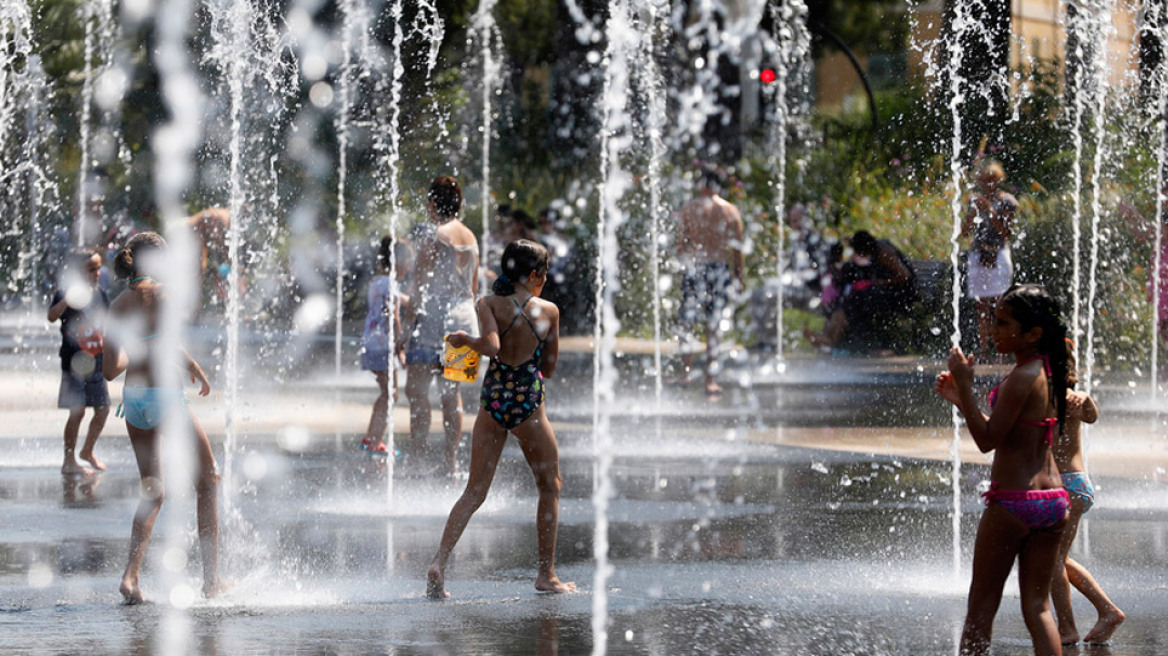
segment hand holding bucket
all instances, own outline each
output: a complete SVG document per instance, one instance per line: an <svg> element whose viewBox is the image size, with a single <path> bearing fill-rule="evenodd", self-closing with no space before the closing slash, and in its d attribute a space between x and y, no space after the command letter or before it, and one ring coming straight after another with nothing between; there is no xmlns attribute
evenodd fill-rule
<svg viewBox="0 0 1168 656"><path fill-rule="evenodd" d="M452 336L457 342L462 342L468 338L464 333L455 333L445 336L443 360L444 364L443 374L446 379L457 382L474 382L477 378L480 355L467 344L456 346L452 342Z"/></svg>

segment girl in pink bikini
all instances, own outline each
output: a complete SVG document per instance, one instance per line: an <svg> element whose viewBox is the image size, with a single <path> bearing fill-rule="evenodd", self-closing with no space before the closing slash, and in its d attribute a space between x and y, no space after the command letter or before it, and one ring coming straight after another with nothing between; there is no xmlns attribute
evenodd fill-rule
<svg viewBox="0 0 1168 656"><path fill-rule="evenodd" d="M1061 434L1066 412L1067 361L1065 344L1066 330L1057 301L1041 286L1016 284L1007 290L996 307L990 333L998 353L1014 355L1016 366L989 395L990 416L983 414L973 391L973 360L954 347L947 362L949 370L937 376L935 391L958 407L978 448L984 453L996 451L991 470L991 485L975 542L972 578L960 649L962 655L988 654L994 620L1013 561L1018 560L1022 613L1037 655L1061 655L1060 636L1050 608L1051 580L1057 565L1060 539L1065 526L1069 501L1050 447L1057 432Z"/></svg>

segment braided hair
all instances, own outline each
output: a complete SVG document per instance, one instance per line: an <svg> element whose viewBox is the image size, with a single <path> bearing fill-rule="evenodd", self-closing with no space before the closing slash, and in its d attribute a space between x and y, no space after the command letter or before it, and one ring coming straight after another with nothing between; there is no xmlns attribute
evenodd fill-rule
<svg viewBox="0 0 1168 656"><path fill-rule="evenodd" d="M1039 353L1047 357L1050 367L1048 386L1056 404L1059 430L1062 435L1066 414L1066 396L1070 363L1068 359L1067 328L1062 318L1060 304L1046 289L1038 285L1012 285L1001 298L1000 303L1009 308L1013 317L1025 332L1037 326L1042 328L1042 335L1037 345Z"/></svg>
<svg viewBox="0 0 1168 656"><path fill-rule="evenodd" d="M498 296L507 296L515 293L515 284L534 272L546 271L549 264L549 255L547 249L542 245L536 242L524 239L520 239L509 243L505 249L501 259L502 272L492 285L492 291Z"/></svg>

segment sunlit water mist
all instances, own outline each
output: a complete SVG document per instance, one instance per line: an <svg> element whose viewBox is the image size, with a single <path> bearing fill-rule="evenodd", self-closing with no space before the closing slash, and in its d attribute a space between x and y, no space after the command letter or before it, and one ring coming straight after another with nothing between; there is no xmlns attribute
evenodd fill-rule
<svg viewBox="0 0 1168 656"><path fill-rule="evenodd" d="M100 190L92 190L88 184L93 164L92 147L93 118L95 85L112 61L110 50L115 42L116 23L113 19L113 5L107 0L91 0L83 3L82 9L85 28L83 81L80 114L80 169L78 175L78 192L76 221L74 238L77 246L87 246L100 232L101 215L95 213L91 201L91 194L101 194Z"/></svg>
<svg viewBox="0 0 1168 656"><path fill-rule="evenodd" d="M807 6L802 0L789 0L776 4L769 4L773 26L771 35L778 69L774 73L773 90L767 90L772 96L775 110L768 134L772 156L770 165L774 172L774 212L776 219L777 242L776 249L776 334L775 353L778 369L783 369L784 348L785 262L785 226L788 202L787 183L787 145L791 128L795 121L792 110L800 105L791 98L807 96L811 53L811 41L807 26Z"/></svg>
<svg viewBox="0 0 1168 656"><path fill-rule="evenodd" d="M952 268L951 293L952 326L951 345L957 347L961 342L960 303L962 295L962 285L959 269L961 226L964 209L962 202L964 189L963 160L962 105L967 101L963 94L965 81L962 77L964 50L955 44L963 42L967 30L976 29L971 14L970 0L960 0L955 6L947 60L943 65L945 74L939 78L948 82L948 88L943 90L949 100L949 106L953 127L949 156L952 196L950 205L953 223L950 262ZM954 577L959 575L961 563L961 495L960 491L961 457L959 452L962 420L959 412L956 407L951 409L952 437L950 452L952 461L951 474L953 508L951 518Z"/></svg>
<svg viewBox="0 0 1168 656"><path fill-rule="evenodd" d="M637 52L639 37L633 25L630 5L620 0L610 2L606 34L607 45L604 60L604 85L600 100L602 117L601 156L601 183L599 204L596 318L594 333L596 355L594 367L593 458L594 483L593 500L596 514L593 547L596 569L593 586L593 654L607 654L608 614L608 582L613 570L609 558L608 509L613 490L610 470L612 463L610 406L614 399L618 378L613 357L616 336L621 324L616 315L614 300L620 289L619 241L618 237L623 215L621 202L631 185L630 175L623 167L622 156L630 144L632 129L630 114L630 61Z"/></svg>
<svg viewBox="0 0 1168 656"><path fill-rule="evenodd" d="M155 132L155 197L166 226L165 234L170 247L166 273L168 300L165 310L158 318L158 359L152 362L154 379L160 387L182 388L179 356L185 318L196 305L198 287L194 254L196 246L183 218L182 196L193 180L191 157L203 132L204 99L190 65L186 44L193 6L185 0L167 0L154 16L158 45L158 68L164 100L172 118ZM158 648L166 654L181 651L190 634L186 611L197 597L196 588L187 581L185 555L189 550L186 513L172 511L176 508L190 508L192 479L196 466L191 445L194 440L190 427L177 413L170 413L161 426L161 449L166 455L167 480L172 483L167 490L172 512L165 514L162 535L153 552L163 579L163 598L170 603Z"/></svg>
<svg viewBox="0 0 1168 656"><path fill-rule="evenodd" d="M48 90L40 56L35 53L32 31L32 14L29 5L21 0L0 5L0 42L7 44L0 52L0 184L4 191L0 204L9 220L3 236L7 238L23 234L23 239L9 245L4 255L12 271L13 284L22 286L29 318L41 308L45 291L40 282L43 276L40 264L44 232L41 216L50 211L55 200L56 186L47 166L46 138L51 134L52 126L47 120L45 103Z"/></svg>
<svg viewBox="0 0 1168 656"><path fill-rule="evenodd" d="M488 248L491 237L490 222L493 205L490 194L491 182L491 146L494 135L495 102L501 85L502 65L501 59L502 39L494 14L498 0L480 0L473 17L467 39L468 51L477 54L481 84L479 91L480 114L480 182L481 224L480 261L489 266Z"/></svg>
<svg viewBox="0 0 1168 656"><path fill-rule="evenodd" d="M1163 119L1168 113L1168 57L1162 57L1150 80L1149 106L1145 110L1145 116L1160 117L1157 130L1153 131L1158 146L1155 159L1156 169L1151 176L1154 181L1154 213L1151 220L1154 231L1154 243L1152 289L1152 311L1149 340L1151 344L1150 369L1150 393L1152 399L1156 399L1159 391L1159 354L1162 281L1164 263L1162 250L1165 236L1165 204L1168 200L1168 128L1168 122ZM1168 8L1162 3L1148 3L1142 28L1163 45L1168 39Z"/></svg>

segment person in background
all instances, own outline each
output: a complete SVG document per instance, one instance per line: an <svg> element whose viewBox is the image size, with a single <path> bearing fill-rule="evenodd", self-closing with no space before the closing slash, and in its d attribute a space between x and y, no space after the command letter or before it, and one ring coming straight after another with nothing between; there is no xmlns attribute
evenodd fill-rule
<svg viewBox="0 0 1168 656"><path fill-rule="evenodd" d="M716 380L717 356L720 336L733 313L729 301L734 285L742 289L744 272L743 238L744 226L739 210L718 194L725 181L723 174L712 167L703 167L699 173L697 198L685 204L681 209L676 241L677 253L682 273L680 316L682 373L675 383L688 385L694 351L691 345L699 323L704 327L706 350L704 369L704 388L708 396L718 396L722 391Z"/></svg>
<svg viewBox="0 0 1168 656"><path fill-rule="evenodd" d="M1006 175L1001 164L995 161L988 161L979 168L977 175L978 191L971 196L962 224L961 236L966 237L972 234L973 238L967 258L967 295L975 301L979 334L979 357L988 358L993 354L990 335L994 310L998 299L1013 283L1013 269L1010 242L1018 205L1014 196L999 189Z"/></svg>
<svg viewBox="0 0 1168 656"><path fill-rule="evenodd" d="M870 342L886 323L908 313L915 297L915 275L906 257L889 240L878 240L867 231L860 230L852 238L851 243L854 254L852 261L839 267L839 281L833 273L833 285L842 289L826 322L822 333L815 334L808 330L804 334L813 345L836 347L846 335L851 341Z"/></svg>
<svg viewBox="0 0 1168 656"><path fill-rule="evenodd" d="M1062 568L1056 565L1051 594L1062 644L1073 644L1079 642L1079 633L1075 622L1071 597L1071 586L1077 589L1093 606L1097 614L1097 622L1083 638L1084 643L1095 644L1106 642L1125 619L1125 614L1111 600L1084 566L1069 556L1083 515L1089 511L1095 500L1094 488L1086 472L1081 439L1083 423L1093 424L1098 418L1098 409L1093 399L1087 394L1073 389L1078 382L1075 364L1073 343L1067 339L1066 423L1063 433L1056 439L1053 449L1055 461L1058 466L1063 486L1070 496L1070 508L1066 527L1059 546L1059 562L1066 563Z"/></svg>
<svg viewBox="0 0 1168 656"><path fill-rule="evenodd" d="M141 482L141 498L133 519L128 560L119 588L127 605L145 601L139 580L141 564L164 499L161 429L183 427L187 432L195 467L197 526L203 573L203 594L211 598L226 589L218 571L218 487L220 478L209 440L199 421L187 407L185 391L176 381L167 381L167 369L178 364L193 383L200 384L200 396L207 396L212 388L203 370L179 343L168 346L161 332L167 305L167 291L158 278L166 272L167 244L158 233L142 232L130 239L115 257L114 268L119 279L128 281L127 288L111 304L109 318L110 329L103 347L103 374L108 382L125 373L123 404L126 427L137 463Z"/></svg>
<svg viewBox="0 0 1168 656"><path fill-rule="evenodd" d="M61 474L86 474L91 472L77 462L77 458L86 461L96 470L106 470L105 465L94 455L94 448L108 418L110 403L107 383L102 375L102 355L104 322L110 303L108 297L98 284L103 265L101 255L94 249L73 251L67 258L59 288L54 294L46 316L50 323L60 321L62 341L59 351L62 373L57 406L70 412L64 428L64 461L61 468ZM74 453L86 406L94 409L80 453Z"/></svg>
<svg viewBox="0 0 1168 656"><path fill-rule="evenodd" d="M449 476L458 472L458 449L462 433L462 413L459 383L442 378L442 353L446 335L459 330L471 333L478 330L474 304L478 289L478 242L475 236L459 219L462 203L461 187L453 177L441 176L433 181L428 194L428 221L415 227L412 237L414 252L413 288L409 302L403 310L403 318L407 373L406 393L410 407L410 437L406 454L417 468L424 456L431 420L430 383L437 378L440 389L444 431L446 439L443 468Z"/></svg>
<svg viewBox="0 0 1168 656"><path fill-rule="evenodd" d="M380 392L375 401L367 430L361 442L362 448L374 455L387 455L390 450L384 441L389 424L389 414L392 403L396 401L397 381L395 361L400 359L404 365L404 351L399 347L395 349L394 358L390 354L390 331L396 336L401 334L400 299L396 281L391 281L391 259L395 246L395 239L390 235L385 235L380 241L377 253L377 274L368 282L368 308L362 335L361 368L374 374Z"/></svg>

